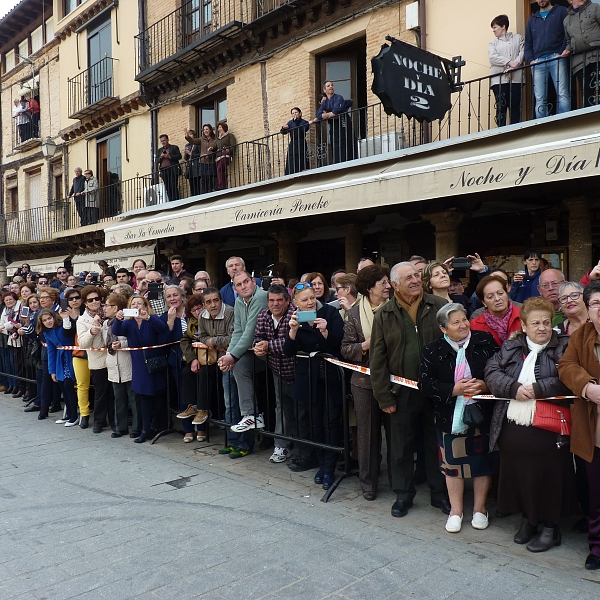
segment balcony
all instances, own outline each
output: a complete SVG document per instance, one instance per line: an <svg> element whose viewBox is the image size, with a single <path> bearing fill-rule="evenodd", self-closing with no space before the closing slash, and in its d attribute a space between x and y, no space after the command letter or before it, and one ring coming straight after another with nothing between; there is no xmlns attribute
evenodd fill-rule
<svg viewBox="0 0 600 600"><path fill-rule="evenodd" d="M490 76L461 83L461 90L453 95L451 108L442 120L431 123L420 123L413 119L387 115L380 103L350 111L335 121L323 121L312 125L304 137L279 133L240 143L230 149L230 161L227 171L227 189L236 189L277 179L282 180L301 177L336 164L361 165L358 161L390 157L398 151L422 148L426 150L434 144L460 139L468 144L462 152L479 156L475 134L501 132L512 122L531 120L535 113L528 67L523 67L523 81L515 87L508 97L496 98L490 86ZM100 209L92 218L81 213L72 198L49 206L4 215L4 244L35 243L103 229L120 216L131 211L165 207L173 200L190 198L201 207L219 198L216 177L193 177L204 170L182 160L181 165L146 175L116 182L98 190ZM574 108L600 104L600 89L585 92L575 84L571 102ZM508 137L502 137L498 143L518 144L519 136L527 134L516 124ZM556 113L556 101L550 93L544 109ZM557 131L568 128L568 122L563 119L555 125Z"/></svg>
<svg viewBox="0 0 600 600"><path fill-rule="evenodd" d="M224 40L236 37L244 26L282 7L299 3L306 3L306 0L190 0L136 36L138 44L138 75L135 79L146 83L154 82L170 70L166 66L172 64L185 68L197 62L199 57L215 46L222 44Z"/></svg>
<svg viewBox="0 0 600 600"><path fill-rule="evenodd" d="M12 118L12 146L14 151L23 152L40 146L42 141L40 137L40 122L35 123L31 121L19 124L17 118Z"/></svg>
<svg viewBox="0 0 600 600"><path fill-rule="evenodd" d="M114 86L114 72L116 59L106 57L76 76L68 80L68 96L69 118L78 119L94 114L99 109L109 105L116 101Z"/></svg>

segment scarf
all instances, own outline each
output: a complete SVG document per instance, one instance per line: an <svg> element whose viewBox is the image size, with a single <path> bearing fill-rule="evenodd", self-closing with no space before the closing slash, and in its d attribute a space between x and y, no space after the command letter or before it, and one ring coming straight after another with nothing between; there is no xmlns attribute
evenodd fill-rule
<svg viewBox="0 0 600 600"><path fill-rule="evenodd" d="M365 340L367 340L371 337L374 315L384 304L388 302L388 299L384 300L380 305L374 308L369 301L368 296L364 296L360 295L358 299L359 311L359 319Z"/></svg>
<svg viewBox="0 0 600 600"><path fill-rule="evenodd" d="M507 413L507 419L518 425L527 426L532 426L536 405L536 400L518 401L514 399L510 401ZM530 351L525 360L518 378L518 382L524 385L528 385L536 382L535 373L535 366L539 355L548 345L549 341L542 345L532 342L527 336L526 340Z"/></svg>
<svg viewBox="0 0 600 600"><path fill-rule="evenodd" d="M513 306L509 299L507 311L503 316L499 318L495 316L486 308L483 313L486 325L496 334L502 344L509 337L508 330L512 313Z"/></svg>
<svg viewBox="0 0 600 600"><path fill-rule="evenodd" d="M419 307L423 298L423 290L421 289L419 297L411 304L408 304L400 295L397 291L394 291L394 296L399 305L407 312L415 325L417 324L418 313Z"/></svg>
<svg viewBox="0 0 600 600"><path fill-rule="evenodd" d="M445 340L457 354L454 376L454 383L466 378L469 379L473 376L466 358L466 348L468 347L471 337L470 331L468 336L460 342L453 341L444 333ZM463 417L465 405L474 401L464 398L464 396L457 396L452 423L452 434L458 434L465 431L469 428L463 421Z"/></svg>

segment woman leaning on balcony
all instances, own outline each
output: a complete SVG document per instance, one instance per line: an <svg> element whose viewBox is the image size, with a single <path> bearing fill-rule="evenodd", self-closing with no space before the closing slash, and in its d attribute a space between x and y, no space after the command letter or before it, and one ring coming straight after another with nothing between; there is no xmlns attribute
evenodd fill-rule
<svg viewBox="0 0 600 600"><path fill-rule="evenodd" d="M209 124L202 125L202 135L198 138L194 130L184 129L185 138L188 142L184 156L187 163L190 185L190 190L192 195L197 195L211 192L215 190L215 183L217 175L215 157L210 148L216 145L216 138L213 127ZM191 146L188 155L188 146Z"/></svg>
<svg viewBox="0 0 600 600"><path fill-rule="evenodd" d="M218 183L218 189L221 190L227 189L227 168L232 159L233 148L237 143L234 135L228 131L228 124L223 122L217 125L217 131L218 135L213 146L209 147L209 151L216 154L217 175Z"/></svg>
<svg viewBox="0 0 600 600"><path fill-rule="evenodd" d="M568 15L564 21L567 45L564 53L573 54L571 66L573 75L579 82L582 92L583 100L582 107L596 106L600 100L600 89L598 85L598 71L600 60L600 6L590 0L571 0L571 4L568 8Z"/></svg>
<svg viewBox="0 0 600 600"><path fill-rule="evenodd" d="M524 40L521 35L508 32L509 20L506 15L499 15L492 20L491 25L495 38L489 43L488 52L491 67L490 74L499 76L490 78L490 86L494 94L496 102L496 121L498 128L507 124L506 117L507 109L510 109L510 124L520 123L521 117L521 105L523 78L523 71L519 68L523 64L524 56Z"/></svg>

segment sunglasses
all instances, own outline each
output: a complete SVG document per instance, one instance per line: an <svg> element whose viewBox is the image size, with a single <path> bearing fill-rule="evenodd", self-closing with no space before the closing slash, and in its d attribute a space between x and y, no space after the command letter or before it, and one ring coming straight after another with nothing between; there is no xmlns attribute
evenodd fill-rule
<svg viewBox="0 0 600 600"><path fill-rule="evenodd" d="M99 302L100 300L100 298L99 297L96 297L92 298L87 298L86 301L87 303L96 302L96 301Z"/></svg>
<svg viewBox="0 0 600 600"><path fill-rule="evenodd" d="M308 282L302 282L297 284L296 284L294 288L296 290L300 290L308 288L313 288L312 283Z"/></svg>
<svg viewBox="0 0 600 600"><path fill-rule="evenodd" d="M79 295L75 296L70 296L68 299L68 301L74 300L78 300L81 299L81 296Z"/></svg>

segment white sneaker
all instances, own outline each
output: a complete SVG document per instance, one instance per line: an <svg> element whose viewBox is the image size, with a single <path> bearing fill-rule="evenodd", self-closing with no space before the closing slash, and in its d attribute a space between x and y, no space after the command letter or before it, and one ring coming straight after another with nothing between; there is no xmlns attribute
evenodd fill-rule
<svg viewBox="0 0 600 600"><path fill-rule="evenodd" d="M69 420L68 418L64 417L55 421L56 424L66 424Z"/></svg>
<svg viewBox="0 0 600 600"><path fill-rule="evenodd" d="M288 448L275 447L273 453L270 458L270 462L277 463L281 463L286 461L289 456L290 452Z"/></svg>
<svg viewBox="0 0 600 600"><path fill-rule="evenodd" d="M68 421L65 423L65 427L69 427L76 426L79 424L79 417L74 421Z"/></svg>
<svg viewBox="0 0 600 600"><path fill-rule="evenodd" d="M447 522L445 527L447 531L451 533L455 533L460 532L462 524L463 518L462 516L454 515L448 517Z"/></svg>
<svg viewBox="0 0 600 600"><path fill-rule="evenodd" d="M483 530L487 528L489 524L488 514L484 514L479 512L475 512L473 516L471 523L473 528L480 530Z"/></svg>
<svg viewBox="0 0 600 600"><path fill-rule="evenodd" d="M255 417L252 415L244 416L238 424L231 426L231 431L238 433L244 432L253 429L257 429L264 428L264 419L262 414Z"/></svg>

